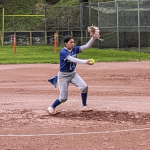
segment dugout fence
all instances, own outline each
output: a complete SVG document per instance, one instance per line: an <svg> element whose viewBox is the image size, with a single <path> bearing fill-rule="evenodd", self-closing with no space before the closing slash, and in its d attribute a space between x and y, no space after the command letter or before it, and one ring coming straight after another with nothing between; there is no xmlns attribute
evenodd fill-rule
<svg viewBox="0 0 150 150"><path fill-rule="evenodd" d="M16 37L16 41L17 45L47 45L54 46L54 36L55 32L53 31L46 31L48 32L42 31L15 31ZM81 40L80 42L81 36L80 38L81 31L79 30L73 31L69 31L69 32L65 30L59 30L58 32L57 30L59 37L58 42L58 46L62 46L64 45L63 40L66 35L71 35L75 38L76 44L77 45L81 45ZM4 45L13 45L13 41L14 33L13 31L5 31L4 36ZM88 35L87 40L89 37ZM88 31L83 31L86 32Z"/></svg>
<svg viewBox="0 0 150 150"><path fill-rule="evenodd" d="M142 49L145 48L145 52L150 52L147 48L150 47L150 0L115 0L110 2L86 3L82 3L78 6L70 7L60 7L44 5L41 4L42 7L32 14L27 15L40 15L37 17L21 16L16 16L9 14L5 14L4 19L5 19L4 32L3 31L3 21L0 25L1 31L0 30L1 42L5 45L12 45L12 37L15 31L16 33L17 41L17 45L38 45L36 44L45 45L54 45L54 34L57 30L58 34L58 46L63 46L63 40L66 35L72 35L75 39L76 45L85 44L90 37L87 31L87 27L92 25L92 24L99 27L101 32L101 36L104 40L104 43L97 40L94 42L93 47L100 48L116 48L120 50L128 50L128 48L135 47L135 50L140 52L142 46ZM3 16L3 8L0 7L1 16ZM42 14L44 16L40 16ZM26 15L28 14L21 14Z"/></svg>

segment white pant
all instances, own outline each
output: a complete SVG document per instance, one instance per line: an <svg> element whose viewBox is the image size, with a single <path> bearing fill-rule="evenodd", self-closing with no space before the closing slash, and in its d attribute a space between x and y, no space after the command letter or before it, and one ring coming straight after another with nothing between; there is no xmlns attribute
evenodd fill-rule
<svg viewBox="0 0 150 150"><path fill-rule="evenodd" d="M58 83L60 92L59 99L60 102L65 102L67 100L68 96L68 89L69 83L71 83L77 87L83 92L85 92L83 93L87 92L87 85L84 81L76 72L77 71L72 71L74 72L59 72L58 75Z"/></svg>

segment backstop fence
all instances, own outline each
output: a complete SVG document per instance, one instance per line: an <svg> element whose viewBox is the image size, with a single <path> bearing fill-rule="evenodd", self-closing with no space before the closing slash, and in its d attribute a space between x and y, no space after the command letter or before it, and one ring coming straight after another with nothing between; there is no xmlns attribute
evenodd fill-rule
<svg viewBox="0 0 150 150"><path fill-rule="evenodd" d="M113 2L105 2L81 4L81 20L81 32L89 26L93 24L99 27L99 28L101 32L101 37L106 41L102 42L97 41L96 45L99 48L111 47L120 48L137 47L139 52L140 51L140 47L149 47L150 45L150 1L148 0L116 0Z"/></svg>
<svg viewBox="0 0 150 150"><path fill-rule="evenodd" d="M88 41L90 37L87 31L87 27L92 25L98 26L100 30L101 38L104 39L104 42L97 40L94 42L93 47L100 48L110 48L127 49L131 47L136 47L137 51L141 51L140 47L150 47L150 0L116 0L114 1L106 2L90 3L82 3L78 6L70 7L55 7L44 5L41 10L38 10L38 15L40 15L36 17L26 16L17 16L8 14L4 14L4 20L0 25L1 30L0 34L1 38L1 42L5 45L9 44L10 45L14 43L12 38L15 31L17 38L17 45L34 45L41 44L54 45L54 34L57 30L58 36L58 45L61 46L63 45L63 40L66 35L70 35L74 37L76 45L83 45ZM3 13L2 8L0 8L1 15L3 18ZM3 24L5 29L3 34ZM40 14L45 14L41 17ZM32 15L37 15L37 13Z"/></svg>

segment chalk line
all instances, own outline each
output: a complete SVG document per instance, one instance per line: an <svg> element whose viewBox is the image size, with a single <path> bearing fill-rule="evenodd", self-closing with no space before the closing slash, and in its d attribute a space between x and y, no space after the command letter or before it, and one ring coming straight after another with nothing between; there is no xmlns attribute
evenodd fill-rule
<svg viewBox="0 0 150 150"><path fill-rule="evenodd" d="M44 134L24 134L20 135L22 134L18 135L20 134L16 135L11 134L5 135L0 135L0 137L28 137L43 136L60 136L75 135L84 135L99 134L113 133L128 132L137 131L141 131L150 130L150 128L142 128L140 129L136 129L122 130L108 131L94 132L90 132L76 133L58 133Z"/></svg>

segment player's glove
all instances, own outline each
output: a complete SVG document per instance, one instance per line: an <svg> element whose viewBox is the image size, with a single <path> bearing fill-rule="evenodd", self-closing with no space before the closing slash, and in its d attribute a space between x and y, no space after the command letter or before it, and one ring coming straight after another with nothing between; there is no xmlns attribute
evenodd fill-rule
<svg viewBox="0 0 150 150"><path fill-rule="evenodd" d="M98 39L102 41L104 40L102 39L100 39L100 32L98 27L94 26L91 26L87 28L89 33L90 33L90 34L94 39Z"/></svg>

